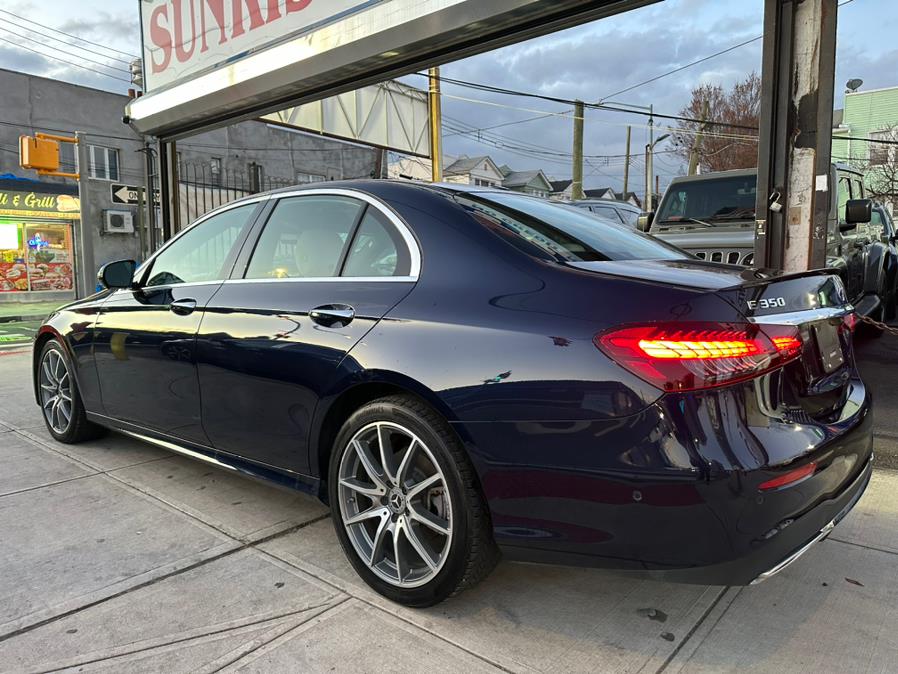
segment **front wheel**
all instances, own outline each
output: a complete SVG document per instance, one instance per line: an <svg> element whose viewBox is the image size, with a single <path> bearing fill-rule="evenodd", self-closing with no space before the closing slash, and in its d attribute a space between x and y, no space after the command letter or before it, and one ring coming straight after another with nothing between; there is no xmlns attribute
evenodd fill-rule
<svg viewBox="0 0 898 674"><path fill-rule="evenodd" d="M340 542L353 567L368 585L391 600L414 607L430 606L478 582L491 571L498 558L485 505L476 485L473 468L446 420L422 402L409 396L395 396L370 402L352 415L338 435L330 468L329 489L333 520Z"/></svg>
<svg viewBox="0 0 898 674"><path fill-rule="evenodd" d="M63 443L72 444L95 438L103 433L104 429L88 421L73 372L73 368L62 346L56 340L50 340L43 347L35 376L37 381L40 403L45 424L53 438Z"/></svg>

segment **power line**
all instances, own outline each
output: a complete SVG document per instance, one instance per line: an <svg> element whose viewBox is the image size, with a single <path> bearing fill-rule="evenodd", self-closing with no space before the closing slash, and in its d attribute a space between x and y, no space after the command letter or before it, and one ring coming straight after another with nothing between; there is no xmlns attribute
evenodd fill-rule
<svg viewBox="0 0 898 674"><path fill-rule="evenodd" d="M106 77L130 84L130 80L106 73L96 69L69 61L62 58L44 53L17 43L0 35L0 41L5 42L17 48L29 51L46 58L56 60L71 66L102 75Z"/></svg>
<svg viewBox="0 0 898 674"><path fill-rule="evenodd" d="M601 98L599 104L608 99L641 87L682 71L694 66L725 54L747 45L763 39L763 35L761 35L732 46L720 51L654 77L626 88L607 95Z"/></svg>
<svg viewBox="0 0 898 674"><path fill-rule="evenodd" d="M47 45L41 45L48 49L53 49L61 53L113 70L125 73L130 74L130 70L125 69L114 65L109 65L108 63L91 59L84 55L68 51L60 48ZM4 26L0 25L0 29L18 38L28 40L32 39L27 36L16 33ZM93 55L104 57L102 55L92 51L84 50ZM75 45L69 45L79 49L84 49ZM0 21L7 21L7 20L0 17ZM12 25L22 28L16 24ZM52 38L52 36L43 36Z"/></svg>
<svg viewBox="0 0 898 674"><path fill-rule="evenodd" d="M600 103L610 98L633 90L680 72L689 68L725 54L763 39L763 35L760 35L707 56L666 72L634 85L607 95L603 97L599 100ZM838 4L839 7L852 3L855 0L845 0Z"/></svg>
<svg viewBox="0 0 898 674"><path fill-rule="evenodd" d="M91 45L129 57L132 59L137 58L136 55L113 48L87 39L37 22L4 9L0 9L1 12L26 22L65 36L84 42Z"/></svg>

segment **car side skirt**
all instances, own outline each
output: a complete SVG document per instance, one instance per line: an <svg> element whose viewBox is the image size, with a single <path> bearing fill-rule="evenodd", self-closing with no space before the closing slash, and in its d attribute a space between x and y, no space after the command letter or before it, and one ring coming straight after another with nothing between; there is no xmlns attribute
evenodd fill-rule
<svg viewBox="0 0 898 674"><path fill-rule="evenodd" d="M320 495L320 480L311 476L284 470L250 461L212 448L184 441L153 430L98 414L88 412L87 417L91 422L104 426L186 457L193 459L255 479L269 485L306 493L316 497Z"/></svg>

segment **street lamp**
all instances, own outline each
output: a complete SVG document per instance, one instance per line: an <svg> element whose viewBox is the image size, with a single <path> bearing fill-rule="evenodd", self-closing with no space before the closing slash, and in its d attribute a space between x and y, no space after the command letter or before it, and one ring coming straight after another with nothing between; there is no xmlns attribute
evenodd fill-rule
<svg viewBox="0 0 898 674"><path fill-rule="evenodd" d="M644 210L647 212L654 210L653 198L652 181L654 176L653 161L654 147L671 136L668 132L645 146L646 185Z"/></svg>

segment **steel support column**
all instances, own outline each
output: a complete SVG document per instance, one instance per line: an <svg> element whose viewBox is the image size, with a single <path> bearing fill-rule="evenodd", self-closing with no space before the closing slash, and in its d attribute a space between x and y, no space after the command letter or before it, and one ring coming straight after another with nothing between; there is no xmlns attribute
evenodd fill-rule
<svg viewBox="0 0 898 674"><path fill-rule="evenodd" d="M837 0L765 0L765 22L762 75L762 92L758 176L755 265L792 271L799 271L826 266L827 223L830 197L837 187L830 184L831 141L834 83Z"/></svg>

